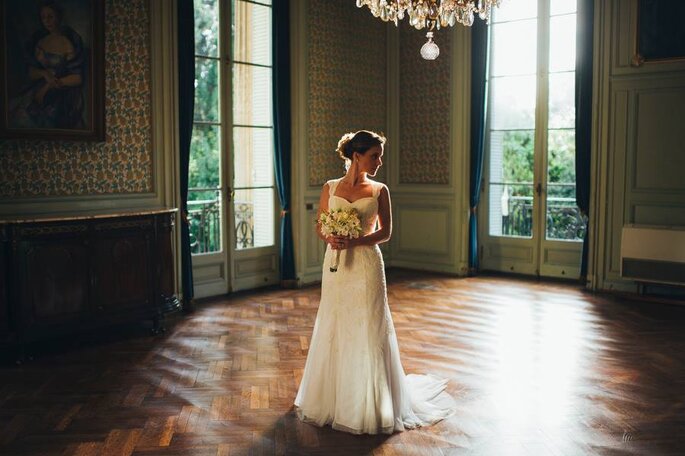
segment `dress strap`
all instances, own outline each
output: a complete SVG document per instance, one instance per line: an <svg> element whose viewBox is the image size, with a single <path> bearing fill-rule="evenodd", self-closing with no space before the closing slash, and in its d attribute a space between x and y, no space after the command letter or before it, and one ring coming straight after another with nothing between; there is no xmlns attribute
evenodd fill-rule
<svg viewBox="0 0 685 456"><path fill-rule="evenodd" d="M373 186L372 193L373 197L377 199L382 189L383 185L384 184L374 184Z"/></svg>
<svg viewBox="0 0 685 456"><path fill-rule="evenodd" d="M329 187L329 196L334 196L336 188L341 179L332 179L328 181L327 182L327 183Z"/></svg>

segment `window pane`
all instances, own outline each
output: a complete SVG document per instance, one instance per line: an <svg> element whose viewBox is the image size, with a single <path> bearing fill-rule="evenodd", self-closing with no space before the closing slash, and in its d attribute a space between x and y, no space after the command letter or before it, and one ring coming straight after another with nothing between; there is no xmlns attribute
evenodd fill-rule
<svg viewBox="0 0 685 456"><path fill-rule="evenodd" d="M490 83L490 89L492 100L491 129L527 129L534 128L535 122L536 79L534 75L524 76L493 78Z"/></svg>
<svg viewBox="0 0 685 456"><path fill-rule="evenodd" d="M536 59L537 49L536 45L537 23L536 19L522 21L510 22L492 25L492 76L530 74L534 74L536 70Z"/></svg>
<svg viewBox="0 0 685 456"><path fill-rule="evenodd" d="M272 85L272 69L242 64L233 64L233 105L234 124L261 126L272 126L272 105L271 101Z"/></svg>
<svg viewBox="0 0 685 456"><path fill-rule="evenodd" d="M492 236L532 236L533 173L534 167L534 130L521 130L519 131L491 131L490 136L489 179L490 184L489 193L489 231Z"/></svg>
<svg viewBox="0 0 685 456"><path fill-rule="evenodd" d="M505 182L524 183L533 183L534 154L534 131L529 130L527 131L507 131L503 136L503 175Z"/></svg>
<svg viewBox="0 0 685 456"><path fill-rule="evenodd" d="M548 179L547 186L546 235L547 239L576 240L583 240L585 229L584 220L576 204L575 183L575 132L572 128L567 130L549 130L548 135Z"/></svg>
<svg viewBox="0 0 685 456"><path fill-rule="evenodd" d="M195 54L217 57L219 56L219 47L218 42L219 36L218 32L219 28L219 11L218 0L194 0L195 38Z"/></svg>
<svg viewBox="0 0 685 456"><path fill-rule="evenodd" d="M571 71L575 71L575 60L576 42L575 38L576 32L576 15L565 15L550 18L550 72Z"/></svg>
<svg viewBox="0 0 685 456"><path fill-rule="evenodd" d="M191 142L191 149L189 167L189 188L217 188L220 184L220 133L219 126L194 124Z"/></svg>
<svg viewBox="0 0 685 456"><path fill-rule="evenodd" d="M489 189L489 235L495 236L532 237L533 208L533 185L490 184Z"/></svg>
<svg viewBox="0 0 685 456"><path fill-rule="evenodd" d="M571 197L565 196L571 186L565 186L553 185L548 187L547 194L546 233L546 238L553 240L561 240L580 241L584 239L585 235L585 220L576 204L575 196ZM571 185L575 190L575 184Z"/></svg>
<svg viewBox="0 0 685 456"><path fill-rule="evenodd" d="M217 60L202 58L196 58L195 70L195 95L194 118L197 121L205 121L218 122L219 120L219 61Z"/></svg>
<svg viewBox="0 0 685 456"><path fill-rule="evenodd" d="M220 193L218 190L212 191L195 191L189 190L188 197L188 217L190 224L190 237L191 253L198 254L221 251L220 204Z"/></svg>
<svg viewBox="0 0 685 456"><path fill-rule="evenodd" d="M233 56L234 60L264 65L272 65L271 48L271 14L272 8L242 1L236 1L234 11L234 25Z"/></svg>
<svg viewBox="0 0 685 456"><path fill-rule="evenodd" d="M493 9L493 13L492 22L501 22L522 19L532 18L537 16L537 0L512 0L506 1L502 1L501 6Z"/></svg>
<svg viewBox="0 0 685 456"><path fill-rule="evenodd" d="M575 181L575 133L574 129L563 129L559 130L548 130L548 183L557 184L573 184ZM569 193L565 196L575 197L575 187L568 189Z"/></svg>
<svg viewBox="0 0 685 456"><path fill-rule="evenodd" d="M572 13L576 11L576 6L577 0L551 0L550 11L551 15L563 14L568 13Z"/></svg>
<svg viewBox="0 0 685 456"><path fill-rule="evenodd" d="M235 241L236 249L270 246L274 244L274 192L273 188L261 189L237 190L234 197L235 223Z"/></svg>
<svg viewBox="0 0 685 456"><path fill-rule="evenodd" d="M274 182L273 157L273 130L262 128L250 128L236 127L234 131L234 184L236 188L255 186L271 186Z"/></svg>
<svg viewBox="0 0 685 456"><path fill-rule="evenodd" d="M575 128L575 72L553 74L549 74L549 124L548 128Z"/></svg>

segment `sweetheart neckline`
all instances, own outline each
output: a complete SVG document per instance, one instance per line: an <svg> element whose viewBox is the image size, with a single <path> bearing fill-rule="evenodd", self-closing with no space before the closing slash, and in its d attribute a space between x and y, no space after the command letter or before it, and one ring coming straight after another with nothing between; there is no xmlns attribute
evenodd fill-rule
<svg viewBox="0 0 685 456"><path fill-rule="evenodd" d="M345 198L334 194L332 197L336 197L345 201L349 204L353 204L361 200L368 199L375 199L375 197L373 196L363 197L353 201L350 201Z"/></svg>

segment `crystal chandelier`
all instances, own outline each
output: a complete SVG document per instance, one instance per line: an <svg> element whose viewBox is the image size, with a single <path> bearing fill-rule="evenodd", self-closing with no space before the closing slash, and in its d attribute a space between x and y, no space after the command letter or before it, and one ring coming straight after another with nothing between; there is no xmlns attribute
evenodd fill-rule
<svg viewBox="0 0 685 456"><path fill-rule="evenodd" d="M439 49L433 40L433 30L453 25L458 22L466 26L472 26L476 13L482 20L489 21L492 7L499 7L502 0L356 0L357 7L367 6L375 17L379 17L386 22L393 22L397 26L399 20L403 19L406 14L409 18L409 24L419 30L428 29L427 36L428 40L421 49L421 54L424 59L433 60L439 56Z"/></svg>

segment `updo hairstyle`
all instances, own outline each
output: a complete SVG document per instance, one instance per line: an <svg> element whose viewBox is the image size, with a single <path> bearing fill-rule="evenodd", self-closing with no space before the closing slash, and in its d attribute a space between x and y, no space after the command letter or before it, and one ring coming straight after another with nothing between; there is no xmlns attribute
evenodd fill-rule
<svg viewBox="0 0 685 456"><path fill-rule="evenodd" d="M387 139L381 134L366 130L361 130L354 133L352 132L344 134L339 141L336 151L342 160L351 161L353 157L353 153L356 152L363 154L371 148L378 146L383 147Z"/></svg>

